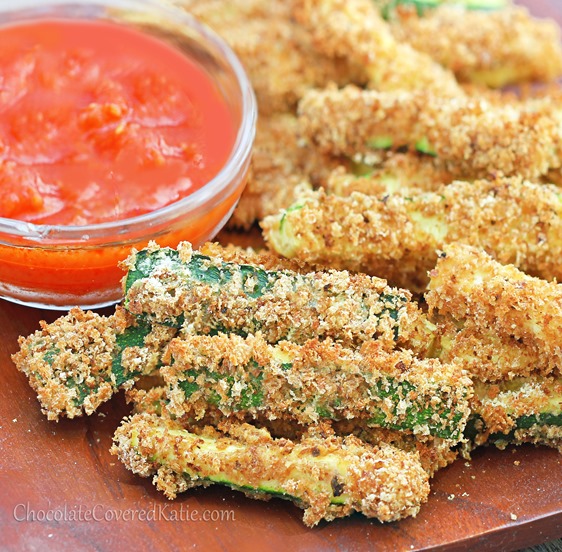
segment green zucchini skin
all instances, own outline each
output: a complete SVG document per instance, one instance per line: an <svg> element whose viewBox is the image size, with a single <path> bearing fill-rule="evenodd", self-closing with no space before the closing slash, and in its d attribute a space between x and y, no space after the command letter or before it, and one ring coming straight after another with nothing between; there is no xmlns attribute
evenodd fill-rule
<svg viewBox="0 0 562 552"><path fill-rule="evenodd" d="M509 444L533 443L562 449L562 379L558 376L545 377L541 376L531 376L524 378L516 378L496 384L488 384L475 381L475 394L471 402L472 413L465 429L465 435L469 441L475 445L492 444L502 449Z"/></svg>
<svg viewBox="0 0 562 552"><path fill-rule="evenodd" d="M416 514L429 493L428 476L422 467L416 454L400 450L388 444L368 445L354 436L338 437L326 426L317 426L297 440L273 439L268 431L244 423L224 422L219 429L211 427L192 429L170 419L148 414L138 414L124 421L116 432L111 452L119 457L128 469L144 477L154 476L153 483L171 499L194 486L223 485L243 492L251 498L266 499L277 497L293 501L298 506L305 509L304 520L306 525L313 526L323 519L330 520L359 512L382 521L392 521Z"/></svg>
<svg viewBox="0 0 562 552"><path fill-rule="evenodd" d="M384 280L360 274L351 274L345 271L324 271L301 274L286 270L268 271L256 266L225 262L192 252L189 244L180 244L178 250L154 247L136 253L128 261L128 273L124 281L125 308L140 319L180 328L190 333L203 334L233 333L244 337L259 332L272 344L286 339L300 344L312 338L330 338L349 346L357 346L366 341L377 339L394 349L397 345L415 347L410 342L416 341L422 348L427 346L426 319L412 299L409 292L389 287ZM424 332L424 339L419 339L419 332Z"/></svg>
<svg viewBox="0 0 562 552"><path fill-rule="evenodd" d="M357 420L367 426L381 427L457 441L461 438L469 414L468 400L472 392L471 380L453 365L444 365L436 360L418 360L408 351L387 352L375 343L366 343L359 351L347 349L328 341L311 340L303 345L285 342L272 347L259 336L218 336L189 336L173 340L168 347L161 372L167 385L168 410L177 417L187 414L201 418L217 409L224 415L258 419L283 420L304 426L326 420Z"/></svg>
<svg viewBox="0 0 562 552"><path fill-rule="evenodd" d="M43 324L41 329L20 342L20 351L13 356L15 366L28 377L31 387L36 391L43 411L50 420L58 420L61 416L72 418L85 414L90 415L104 402L110 399L119 388L130 388L139 377L156 369L165 346L175 335L175 330L166 327L154 326L137 320L119 307L115 314L107 317L73 308L69 314L60 318L51 324Z"/></svg>

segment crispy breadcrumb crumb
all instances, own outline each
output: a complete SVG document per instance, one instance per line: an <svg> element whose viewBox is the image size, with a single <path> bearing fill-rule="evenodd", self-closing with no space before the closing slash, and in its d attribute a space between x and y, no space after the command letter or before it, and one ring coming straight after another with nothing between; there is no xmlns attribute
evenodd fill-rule
<svg viewBox="0 0 562 552"><path fill-rule="evenodd" d="M348 198L328 195L322 191L307 195L291 208L262 222L264 236L269 246L279 254L305 262L368 273L387 279L391 284L421 292L427 284L427 272L433 268L437 259L437 251L449 243L460 242L483 248L503 263L513 263L524 271L550 280L562 278L562 266L559 261L562 253L562 206L560 190L556 187L526 182L516 179L499 179L494 181L456 182L434 192L405 195L384 195L375 197L353 192Z"/></svg>
<svg viewBox="0 0 562 552"><path fill-rule="evenodd" d="M454 6L443 5L429 11L422 16L418 15L415 9L397 9L390 26L397 41L408 43L417 50L426 53L442 65L452 70L461 81L474 82L497 88L516 83L530 81L553 81L562 76L562 53L560 29L554 21L533 18L525 7L511 6L494 11L467 10Z"/></svg>
<svg viewBox="0 0 562 552"><path fill-rule="evenodd" d="M390 137L394 147L408 146L413 149L423 142L436 155L438 161L458 178L488 178L492 176L519 176L531 179L545 175L550 168L560 168L559 146L560 138L560 125L555 104L545 98L528 103L497 105L476 97L462 97L448 98L423 92L380 92L348 86L340 91L332 88L306 93L299 105L300 121L304 136L324 153L335 155L343 155L359 160L370 152L378 139Z"/></svg>
<svg viewBox="0 0 562 552"><path fill-rule="evenodd" d="M305 510L303 523L312 527L323 519L331 520L358 512L381 521L392 521L416 515L429 493L428 477L415 453L408 453L383 443L376 446L366 444L353 436L337 437L326 426L313 429L299 441L293 442L287 439L275 439L264 429L258 429L250 425L226 422L218 429L210 427L191 433L173 421L143 414L125 420L116 433L112 452L132 471L144 477L154 476L154 484L170 499L194 486L220 483L241 490L251 498L266 499L276 496L291 500Z"/></svg>

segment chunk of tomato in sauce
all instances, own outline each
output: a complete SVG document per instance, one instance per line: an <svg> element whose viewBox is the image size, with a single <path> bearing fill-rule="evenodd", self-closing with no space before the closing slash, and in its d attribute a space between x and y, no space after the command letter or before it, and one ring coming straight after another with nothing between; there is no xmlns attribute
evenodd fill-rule
<svg viewBox="0 0 562 552"><path fill-rule="evenodd" d="M124 219L156 210L191 194L213 178L227 161L235 140L234 123L224 97L203 68L171 46L139 31L110 23L75 20L46 20L5 26L1 30L2 48L0 58L0 216L43 224L82 225Z"/></svg>

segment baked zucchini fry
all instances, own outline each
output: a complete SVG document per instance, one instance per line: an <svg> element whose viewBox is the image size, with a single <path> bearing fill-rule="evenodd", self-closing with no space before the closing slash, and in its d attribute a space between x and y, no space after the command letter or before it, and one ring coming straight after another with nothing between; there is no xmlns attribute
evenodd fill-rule
<svg viewBox="0 0 562 552"><path fill-rule="evenodd" d="M513 6L495 11L484 11L464 10L457 5L445 5L423 13L423 17L416 16L415 10L396 10L393 14L391 26L393 34L398 41L406 42L418 51L426 53L439 63L453 71L459 80L496 88L501 88L507 85L531 81L553 82L562 75L562 54L560 29L554 21L533 18L525 7Z"/></svg>
<svg viewBox="0 0 562 552"><path fill-rule="evenodd" d="M398 42L393 36L389 26L381 17L371 0L296 0L295 18L311 33L314 45L319 52L336 60L346 59L350 64L363 67L368 78L370 87L382 90L415 90L432 91L440 95L455 96L464 95L453 74L438 64L428 55L417 51L409 45Z"/></svg>
<svg viewBox="0 0 562 552"><path fill-rule="evenodd" d="M462 8L466 10L473 10L490 12L502 9L512 5L512 0L372 0L383 16L387 20L392 20L396 15L400 15L400 11L406 9L409 16L412 12L407 8L413 8L419 16L430 14L442 7L452 6L457 9Z"/></svg>
<svg viewBox="0 0 562 552"><path fill-rule="evenodd" d="M477 445L491 443L502 449L508 444L534 443L558 448L562 453L562 378L533 376L529 378L519 378L494 385L475 382L475 394L471 402L474 415L469 421L465 434Z"/></svg>
<svg viewBox="0 0 562 552"><path fill-rule="evenodd" d="M154 244L147 249L132 255L126 263L129 271L125 279L125 306L130 312L147 320L182 328L189 333L212 334L220 332L246 335L261 332L266 340L273 343L286 339L301 343L314 337L331 338L351 346L375 338L383 342L390 348L398 346L410 346L423 351L430 345L427 340L427 320L416 304L410 301L410 295L407 291L392 289L384 281L366 276L333 271L302 274L289 271L267 271L256 266L228 263L192 252L190 244L184 243L176 250L161 248Z"/></svg>
<svg viewBox="0 0 562 552"><path fill-rule="evenodd" d="M368 195L382 196L388 194L405 194L419 193L438 190L442 185L451 183L454 179L449 172L436 164L431 156L415 154L408 154L392 153L380 165L372 167L365 166L362 174L350 172L341 166L331 172L322 186L329 193L345 197L354 192L358 192Z"/></svg>
<svg viewBox="0 0 562 552"><path fill-rule="evenodd" d="M444 363L454 363L468 373L472 378L486 382L497 382L514 378L530 376L537 371L538 362L537 355L523 343L513 336L500 335L491 328L481 328L470 319L466 319L459 322L449 317L437 316L431 319L435 326L433 356ZM539 366L539 372L548 372Z"/></svg>
<svg viewBox="0 0 562 552"><path fill-rule="evenodd" d="M20 351L12 356L15 366L28 377L30 385L37 393L42 410L49 420L57 420L61 416L72 418L85 414L90 415L120 388L129 388L141 375L151 373L158 365L162 350L175 333L174 329L157 325L153 327L135 318L119 307L114 315L105 317L75 308L51 324L41 323L41 329L26 338L19 338Z"/></svg>
<svg viewBox="0 0 562 552"><path fill-rule="evenodd" d="M431 479L439 469L444 468L453 463L459 454L458 446L452 441L431 436L424 436L409 434L402 431L384 428L372 427L359 423L355 420L347 420L332 423L332 427L336 434L342 436L352 434L367 443L374 445L385 443L404 451L419 454L419 458L423 468L428 474Z"/></svg>
<svg viewBox="0 0 562 552"><path fill-rule="evenodd" d="M241 337L234 335L190 336L170 342L161 372L168 387L168 410L178 417L191 412L201 419L209 409L216 408L226 416L236 415L290 420L305 425L325 420L358 419L368 425L408 431L418 435L433 435L445 439L460 440L468 415L468 399L471 394L471 380L454 365L443 365L436 359L418 360L408 351L386 352L377 342L367 342L358 350L346 349L329 341L312 340L302 345L284 341L272 347L260 336Z"/></svg>
<svg viewBox="0 0 562 552"><path fill-rule="evenodd" d="M429 493L428 477L415 454L407 453L388 445L370 446L352 436L344 438L336 437L326 428L315 428L300 440L275 439L265 430L246 424L224 423L221 431L208 427L194 434L173 421L141 413L126 420L116 432L112 452L132 471L144 477L154 476L154 484L170 499L192 487L217 483L244 492L248 497L268 500L272 497L286 498L305 510L304 523L310 527L323 520L331 520L358 512L381 521L392 521L417 514L422 503L426 501Z"/></svg>
<svg viewBox="0 0 562 552"><path fill-rule="evenodd" d="M431 275L429 289L426 298L431 313L451 317L457 321L470 320L472 326L485 335L494 334L504 339L510 338L518 341L521 345L536 372L545 375L560 371L562 367L562 350L559 345L562 332L562 285L526 275L512 265L501 265L482 250L459 244L453 244L446 247Z"/></svg>
<svg viewBox="0 0 562 552"><path fill-rule="evenodd" d="M393 150L408 146L411 150L422 149L435 155L445 168L461 179L488 178L492 175L517 176L535 180L552 168L560 167L559 147L560 125L557 104L547 98L530 102L508 103L501 105L482 99L467 97L446 98L422 92L362 90L352 85L339 90L333 88L308 92L299 103L300 124L304 136L326 154L344 155L358 162L382 145L389 148L388 137Z"/></svg>
<svg viewBox="0 0 562 552"><path fill-rule="evenodd" d="M503 179L498 181L455 182L434 193L413 194L409 198L396 195L373 197L357 193L345 198L327 195L321 191L305 197L291 208L262 222L264 237L273 250L284 256L340 269L357 270L385 278L394 284L418 291L427 285L427 272L433 268L437 260L437 251L449 243L459 242L481 247L490 252L502 263L514 263L524 271L548 279L562 279L562 206L560 189L553 186L534 184L514 179Z"/></svg>

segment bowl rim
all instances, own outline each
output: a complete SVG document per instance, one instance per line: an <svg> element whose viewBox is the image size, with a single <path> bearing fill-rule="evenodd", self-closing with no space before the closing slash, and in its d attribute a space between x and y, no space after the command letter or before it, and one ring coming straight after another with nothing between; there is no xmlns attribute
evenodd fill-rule
<svg viewBox="0 0 562 552"><path fill-rule="evenodd" d="M132 7L138 11L143 5L151 7L177 24L186 25L203 39L203 44L207 41L218 50L232 70L239 88L241 97L241 120L231 152L226 162L213 178L193 193L179 200L158 209L137 216L99 223L83 225L70 225L40 224L0 216L0 242L7 246L5 235L35 241L47 238L61 243L67 240L72 242L121 236L125 238L129 234L137 233L154 225L178 218L203 206L218 196L243 169L251 154L256 131L257 111L257 102L249 79L239 59L227 43L216 33L189 13L174 6L151 0L60 0L45 2L41 0L23 0L17 6L0 9L0 14L23 14L41 17L45 15L44 7L73 7L89 5L110 8L128 8ZM8 24L17 23L15 19Z"/></svg>

